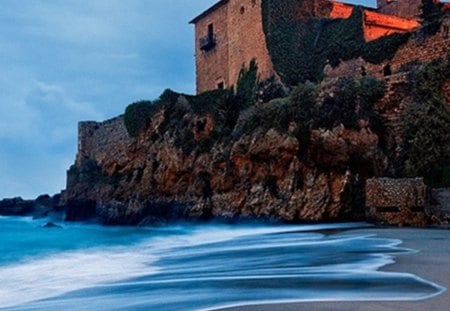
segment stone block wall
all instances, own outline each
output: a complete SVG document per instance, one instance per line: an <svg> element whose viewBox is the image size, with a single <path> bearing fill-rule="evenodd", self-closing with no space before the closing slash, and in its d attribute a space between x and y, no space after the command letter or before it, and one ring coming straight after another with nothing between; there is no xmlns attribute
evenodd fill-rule
<svg viewBox="0 0 450 311"><path fill-rule="evenodd" d="M398 50L394 57L389 63L393 71L400 70L401 66L410 62L418 62L427 63L438 58L446 58L450 51L450 35L445 28L450 24L450 20L448 17L443 23L439 32L432 36L426 38L419 32L414 33L409 41Z"/></svg>
<svg viewBox="0 0 450 311"><path fill-rule="evenodd" d="M228 72L228 51L229 47L228 30L228 4L226 3L217 8L213 11L202 18L195 23L195 48L196 70L196 83L197 93L209 90L216 89L219 83L223 83L224 87L228 87L232 84ZM200 39L208 36L208 26L212 24L216 46L212 49L208 51L201 50L200 45Z"/></svg>
<svg viewBox="0 0 450 311"><path fill-rule="evenodd" d="M425 226L428 222L428 217L425 211L427 200L427 189L422 178L410 179L400 179L379 178L366 180L366 215L369 220L379 223L395 225Z"/></svg>
<svg viewBox="0 0 450 311"><path fill-rule="evenodd" d="M261 0L231 0L229 3L228 20L229 56L229 71L230 85L235 85L238 79L239 73L243 66L247 66L254 57L258 61L258 71L262 79L268 78L274 73L271 58L268 51L263 27L261 5Z"/></svg>
<svg viewBox="0 0 450 311"><path fill-rule="evenodd" d="M132 141L127 132L122 116L102 122L95 122L91 121L85 122L80 122L78 128L78 151L76 160L76 164L80 167L83 160L88 159L95 160L100 167L109 168L113 171L117 169L117 167L127 162L128 160L126 153L127 148Z"/></svg>
<svg viewBox="0 0 450 311"><path fill-rule="evenodd" d="M408 18L413 17L419 17L421 12L420 8L421 6L422 0L377 0L378 11L382 13L399 16L400 17L404 17Z"/></svg>
<svg viewBox="0 0 450 311"><path fill-rule="evenodd" d="M418 62L421 63L428 63L437 58L446 58L450 51L450 35L447 27L450 27L450 18L447 18L443 23L440 30L434 36L426 37L419 31L414 32L408 42L399 48L396 54L391 60L387 60L379 64L374 64L364 61L361 57L342 62L340 65L334 68L328 65L324 68L324 73L327 78L333 78L345 76L345 75L360 76L364 73L376 77L380 79L386 76L386 68L389 67L389 72L394 73L402 71L402 67L410 63ZM448 92L449 86L445 86L444 92Z"/></svg>
<svg viewBox="0 0 450 311"><path fill-rule="evenodd" d="M196 42L196 61L197 93L218 88L220 82L226 88L236 84L240 70L243 66L247 66L254 57L257 60L258 68L261 78L268 78L274 73L272 64L266 44L262 23L261 0L231 0L219 2L217 7L196 19L192 20L195 24ZM206 36L208 32L208 25L213 25L217 45L209 51L202 51L200 48L200 39Z"/></svg>

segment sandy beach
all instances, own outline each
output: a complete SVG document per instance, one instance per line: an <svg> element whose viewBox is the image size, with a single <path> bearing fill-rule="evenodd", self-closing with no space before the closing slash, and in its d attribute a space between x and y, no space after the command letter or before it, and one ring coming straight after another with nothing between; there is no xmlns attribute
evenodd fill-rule
<svg viewBox="0 0 450 311"><path fill-rule="evenodd" d="M450 290L450 230L430 229L412 229L408 228L382 229L373 229L355 230L363 233L375 234L380 237L399 239L404 242L399 246L418 251L414 253L398 255L395 258L395 264L386 266L381 270L415 274L414 275L437 284ZM335 311L362 310L366 311L387 310L450 310L450 291L447 290L441 294L428 299L417 301L381 301L347 302L312 302L262 305L227 308L222 310L231 311L283 311L306 310L329 310Z"/></svg>

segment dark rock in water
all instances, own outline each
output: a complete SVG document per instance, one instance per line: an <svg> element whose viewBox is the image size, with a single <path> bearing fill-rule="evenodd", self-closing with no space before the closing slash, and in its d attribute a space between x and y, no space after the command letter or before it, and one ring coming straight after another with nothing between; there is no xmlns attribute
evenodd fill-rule
<svg viewBox="0 0 450 311"><path fill-rule="evenodd" d="M23 200L22 198L18 197L16 198L0 200L0 215L7 216L23 216L28 214L32 212L33 208L33 202L28 200Z"/></svg>
<svg viewBox="0 0 450 311"><path fill-rule="evenodd" d="M49 222L42 227L44 228L62 228L62 226L55 224L51 222Z"/></svg>
<svg viewBox="0 0 450 311"><path fill-rule="evenodd" d="M40 219L45 218L49 216L49 211L47 210L43 210L45 211L37 211L39 212L34 211L33 214L33 219Z"/></svg>
<svg viewBox="0 0 450 311"><path fill-rule="evenodd" d="M66 210L65 221L82 221L91 219L96 217L96 203L94 200L80 199L78 200L68 200L66 203Z"/></svg>
<svg viewBox="0 0 450 311"><path fill-rule="evenodd" d="M32 202L33 206L32 214L34 219L46 218L50 216L53 212L58 211L58 210L60 203L60 195L56 195L52 197L47 194L45 194L38 197Z"/></svg>
<svg viewBox="0 0 450 311"><path fill-rule="evenodd" d="M182 204L161 200L147 201L143 202L136 200L132 200L126 203L113 200L106 203L97 205L97 215L102 223L108 225L133 225L148 226L161 225L170 222L176 221L187 217L190 206L187 204Z"/></svg>

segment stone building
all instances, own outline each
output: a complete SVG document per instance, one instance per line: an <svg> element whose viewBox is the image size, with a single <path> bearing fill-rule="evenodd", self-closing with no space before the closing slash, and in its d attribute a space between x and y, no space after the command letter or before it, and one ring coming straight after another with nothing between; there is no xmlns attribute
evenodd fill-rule
<svg viewBox="0 0 450 311"><path fill-rule="evenodd" d="M198 93L219 88L226 88L236 84L241 67L248 65L251 59L257 59L259 73L262 80L276 74L266 43L266 39L263 29L261 0L220 0L214 5L193 19L190 23L195 24L196 87ZM386 35L408 32L418 28L420 24L418 17L420 13L421 0L377 0L378 10L368 8L364 10L363 28L366 41L374 40ZM349 18L355 6L339 2L323 0L305 0L301 6L307 6L315 17L338 18ZM332 8L324 13L323 6ZM297 18L305 18L305 15Z"/></svg>
<svg viewBox="0 0 450 311"><path fill-rule="evenodd" d="M272 64L266 44L262 23L261 0L221 0L191 21L195 26L196 48L195 47L196 61L197 93L218 88L225 88L235 84L240 70L244 64L248 64L253 57L257 59L260 74L265 77L269 77L274 73Z"/></svg>

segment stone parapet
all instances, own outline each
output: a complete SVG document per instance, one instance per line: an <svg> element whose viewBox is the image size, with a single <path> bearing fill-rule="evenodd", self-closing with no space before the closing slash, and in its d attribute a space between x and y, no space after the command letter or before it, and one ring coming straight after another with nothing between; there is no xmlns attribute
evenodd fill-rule
<svg viewBox="0 0 450 311"><path fill-rule="evenodd" d="M88 121L79 123L78 132L78 151L76 161L77 165L81 166L83 160L88 159L93 160L99 165L105 168L110 168L114 166L120 165L128 160L126 153L128 146L132 140L129 136L125 127L123 117L122 116L101 122Z"/></svg>
<svg viewBox="0 0 450 311"><path fill-rule="evenodd" d="M407 179L375 178L373 179L368 179L366 183L366 207L367 219L374 222L392 225L425 226L428 222L428 217L425 211L427 199L427 188L422 178Z"/></svg>

